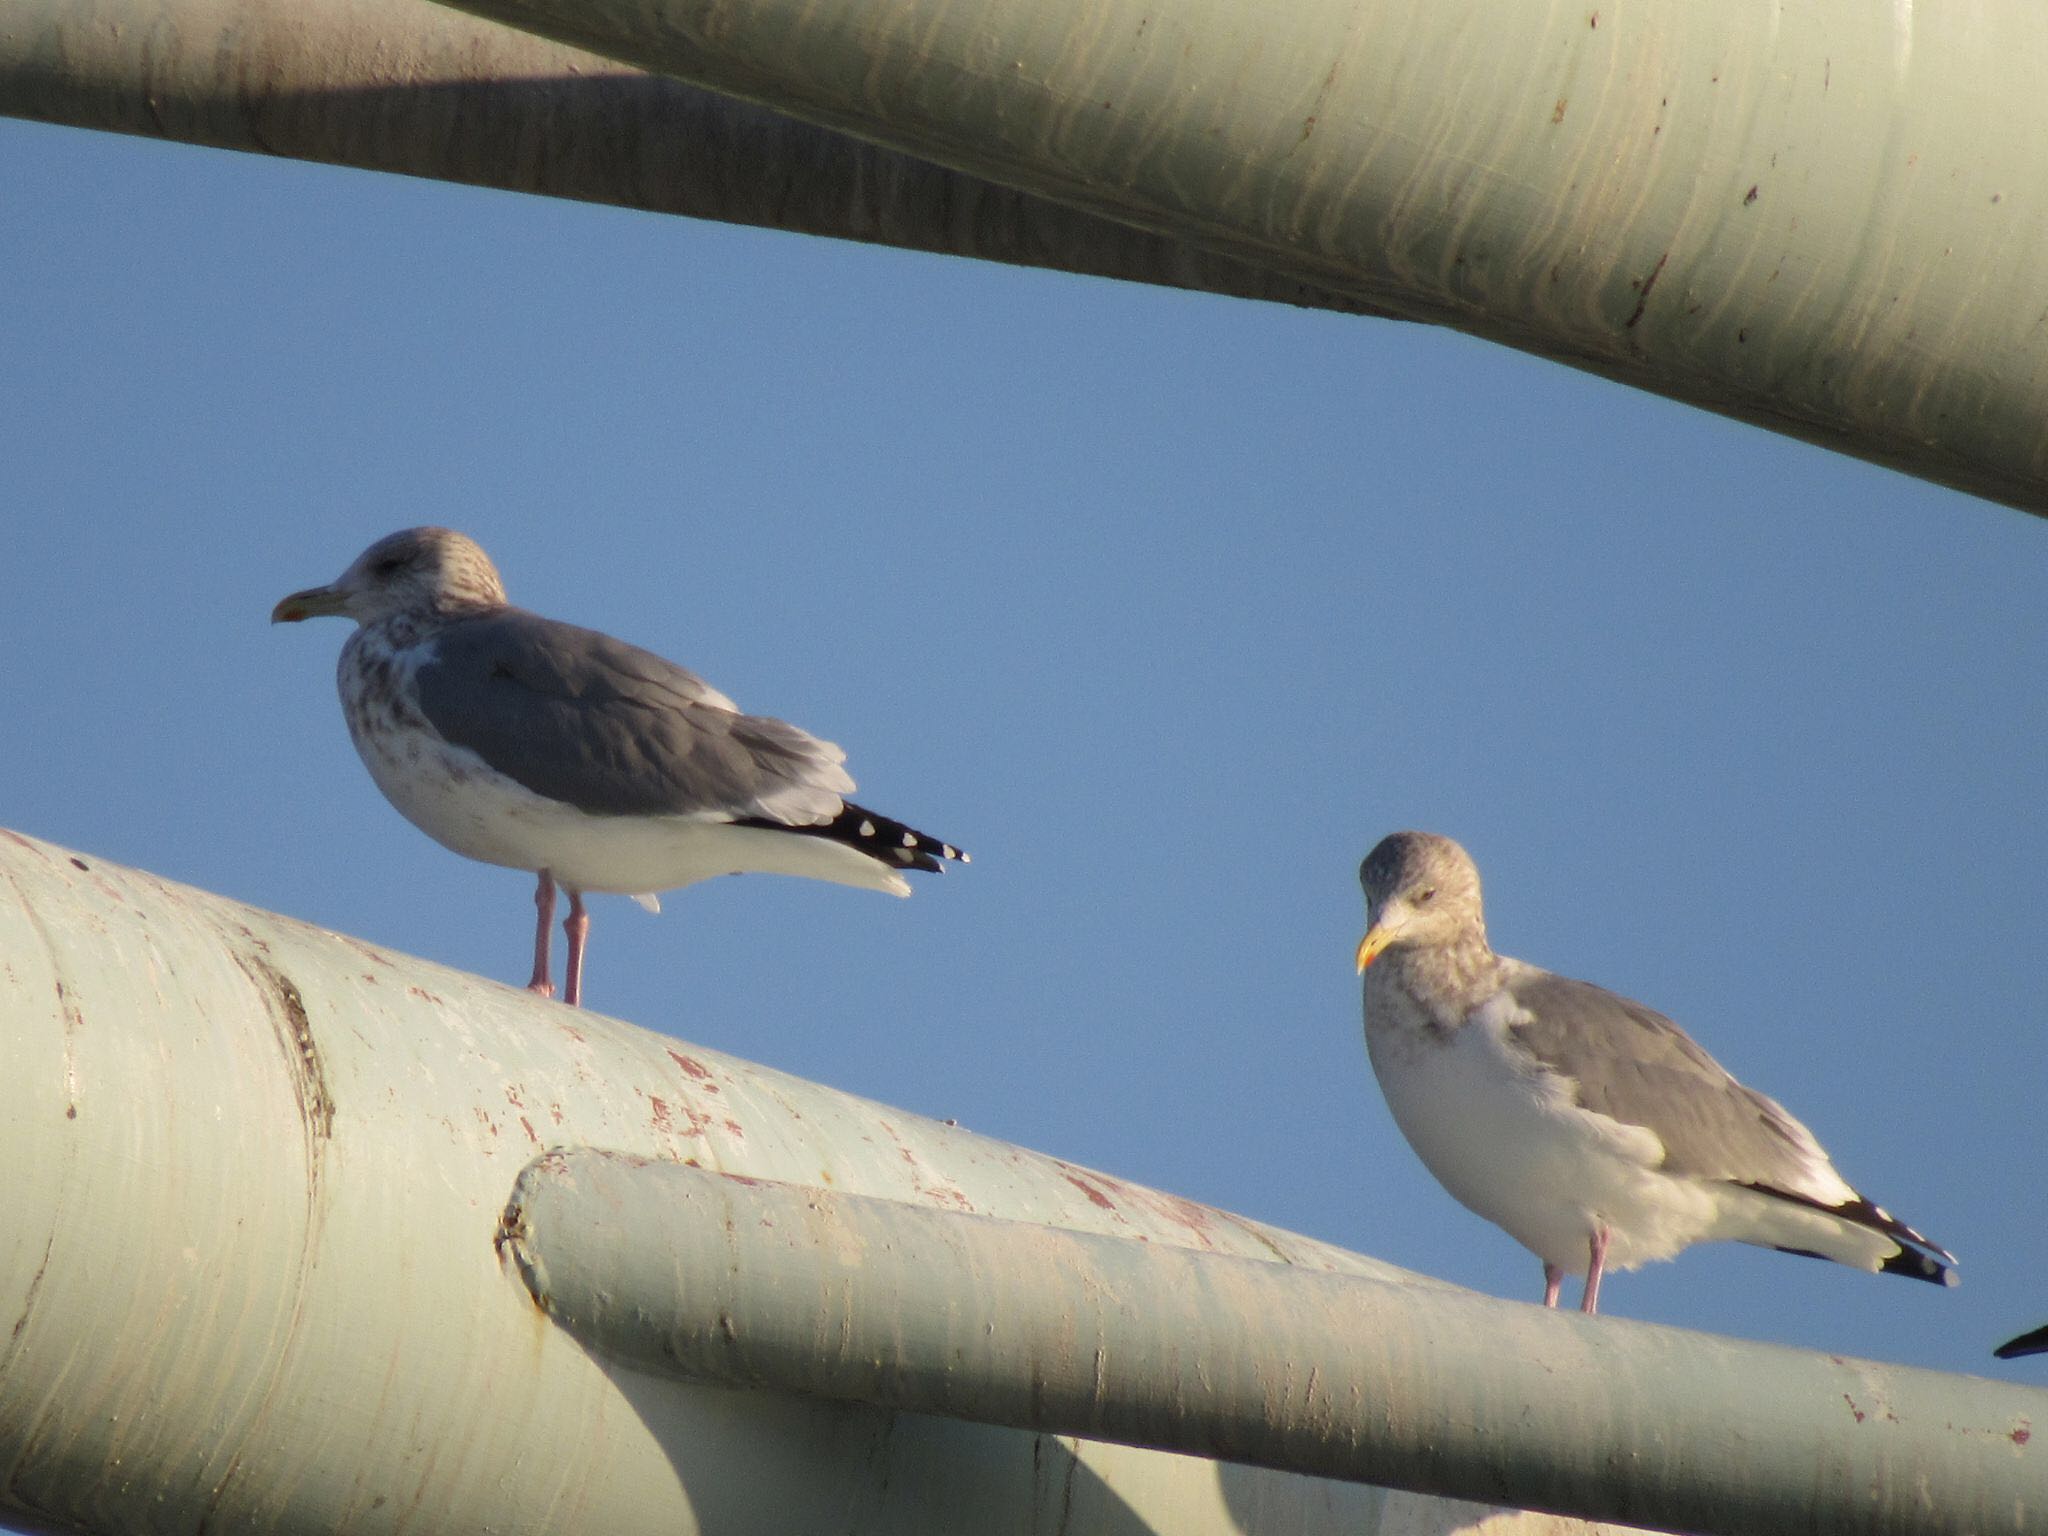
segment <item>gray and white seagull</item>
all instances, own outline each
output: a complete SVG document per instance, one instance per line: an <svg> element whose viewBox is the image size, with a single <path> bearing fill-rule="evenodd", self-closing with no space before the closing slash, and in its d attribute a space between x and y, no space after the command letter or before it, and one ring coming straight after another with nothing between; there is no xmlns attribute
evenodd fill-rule
<svg viewBox="0 0 2048 1536"><path fill-rule="evenodd" d="M536 873L538 919L531 990L550 996L549 941L557 884L569 894L564 1001L580 1003L589 891L628 894L658 912L655 894L727 873L764 872L797 875L908 896L907 870L939 871L942 859L968 862L959 849L851 803L843 750L778 719L748 715L697 676L649 651L508 605L499 573L476 541L446 528L424 527L394 533L369 546L334 583L293 593L275 605L273 623L337 614L358 622L339 657L338 685L351 739L380 790L403 815L440 843L472 859Z"/></svg>
<svg viewBox="0 0 2048 1536"><path fill-rule="evenodd" d="M1368 1051L1394 1119L1425 1165L1455 1198L1535 1252L1544 1266L1546 1306L1556 1307L1564 1274L1586 1275L1582 1311L1596 1312L1602 1274L1672 1257L1697 1241L1734 1240L1952 1286L1954 1257L1858 1193L1840 1176L1811 1132L1775 1101L1740 1084L1668 1018L1620 995L1493 952L1486 937L1478 869L1462 847L1441 835L1402 831L1381 840L1360 866L1369 926L1357 949Z"/></svg>

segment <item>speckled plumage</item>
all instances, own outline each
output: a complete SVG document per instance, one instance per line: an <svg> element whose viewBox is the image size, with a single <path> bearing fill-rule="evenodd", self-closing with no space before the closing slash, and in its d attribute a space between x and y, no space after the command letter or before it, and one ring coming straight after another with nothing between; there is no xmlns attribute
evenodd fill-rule
<svg viewBox="0 0 2048 1536"><path fill-rule="evenodd" d="M853 786L840 749L778 719L746 715L727 697L678 665L608 636L511 607L494 565L474 541L449 529L416 528L387 536L365 551L334 584L294 593L272 611L275 622L329 614L353 618L359 626L343 646L336 678L351 739L380 789L401 813L445 846L474 859L537 873L540 920L532 988L548 993L547 933L557 883L570 895L567 1001L579 1000L586 891L625 892L658 910L654 894L725 873L782 872L908 896L905 870L937 871L943 860L967 860L958 849L845 800Z"/></svg>
<svg viewBox="0 0 2048 1536"><path fill-rule="evenodd" d="M1402 832L1382 840L1360 866L1370 925L1359 947L1368 1052L1396 1122L1424 1162L1454 1196L1534 1251L1545 1265L1546 1303L1554 1306L1562 1274L1587 1274L1586 1311L1595 1310L1601 1273L1675 1255L1694 1242L1721 1239L1747 1242L1952 1285L1953 1257L1858 1194L1836 1171L1810 1131L1774 1100L1741 1085L1667 1017L1607 990L1494 953L1487 939L1478 870L1461 846L1431 833Z"/></svg>

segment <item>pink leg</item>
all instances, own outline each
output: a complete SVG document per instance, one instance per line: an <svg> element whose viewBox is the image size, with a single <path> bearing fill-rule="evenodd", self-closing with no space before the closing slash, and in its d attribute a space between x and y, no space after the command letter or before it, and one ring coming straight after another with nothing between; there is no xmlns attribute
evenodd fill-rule
<svg viewBox="0 0 2048 1536"><path fill-rule="evenodd" d="M1589 1239L1590 1262L1581 1307L1582 1312L1589 1315L1597 1313L1599 1290L1611 1234L1608 1226L1603 1223L1596 1225Z"/></svg>
<svg viewBox="0 0 2048 1536"><path fill-rule="evenodd" d="M1544 1307L1553 1309L1557 1307L1564 1273L1560 1267L1546 1263L1543 1267L1545 1282Z"/></svg>
<svg viewBox="0 0 2048 1536"><path fill-rule="evenodd" d="M572 889L570 893L570 910L563 925L568 944L563 1001L572 1006L580 1006L581 988L584 956L589 920L583 904L581 893Z"/></svg>
<svg viewBox="0 0 2048 1536"><path fill-rule="evenodd" d="M550 956L551 930L555 905L555 884L548 871L540 871L535 898L538 918L534 966L528 989L544 997L552 997L554 988L550 977Z"/></svg>

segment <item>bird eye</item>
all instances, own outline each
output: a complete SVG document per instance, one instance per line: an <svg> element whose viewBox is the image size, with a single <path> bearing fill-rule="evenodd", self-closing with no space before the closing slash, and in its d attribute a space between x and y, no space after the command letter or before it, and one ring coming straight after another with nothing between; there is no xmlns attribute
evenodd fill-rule
<svg viewBox="0 0 2048 1536"><path fill-rule="evenodd" d="M1437 893L1436 889L1432 887L1423 889L1414 899L1414 905L1426 905L1434 899Z"/></svg>
<svg viewBox="0 0 2048 1536"><path fill-rule="evenodd" d="M406 563L402 556L387 556L373 564L373 574L380 576L391 576L403 569Z"/></svg>

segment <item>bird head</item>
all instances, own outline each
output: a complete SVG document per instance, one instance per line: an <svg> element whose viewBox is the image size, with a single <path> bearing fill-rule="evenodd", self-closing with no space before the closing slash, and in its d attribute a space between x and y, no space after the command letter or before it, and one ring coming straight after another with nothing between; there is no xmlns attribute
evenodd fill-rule
<svg viewBox="0 0 2048 1536"><path fill-rule="evenodd" d="M503 605L507 599L497 570L479 545L465 535L445 528L421 527L390 534L370 546L331 584L295 592L273 607L272 622L295 622L318 616L346 616L364 625L397 614L437 615Z"/></svg>
<svg viewBox="0 0 2048 1536"><path fill-rule="evenodd" d="M1475 863L1458 843L1438 835L1406 830L1385 837L1362 862L1359 875L1367 903L1368 928L1355 953L1357 967L1361 973L1387 948L1399 946L1425 947L1463 943L1475 936L1484 944L1484 926L1479 875Z"/></svg>

